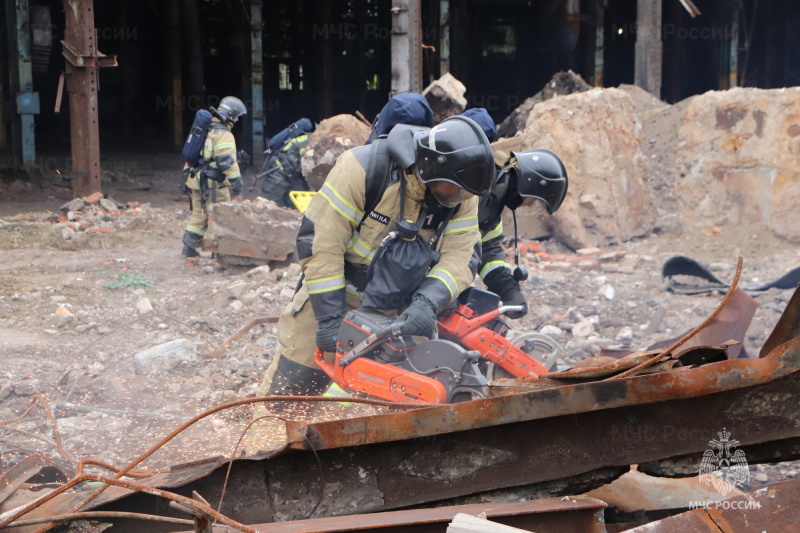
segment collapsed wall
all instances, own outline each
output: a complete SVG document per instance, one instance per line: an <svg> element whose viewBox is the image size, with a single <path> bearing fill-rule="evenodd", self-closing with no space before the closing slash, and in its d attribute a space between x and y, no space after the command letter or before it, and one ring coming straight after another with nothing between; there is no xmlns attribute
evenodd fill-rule
<svg viewBox="0 0 800 533"><path fill-rule="evenodd" d="M711 91L672 105L664 104L636 87L623 86L618 89L600 89L549 99L532 106L523 130L494 144L496 149L519 150L548 147L563 157L570 176L570 191L560 211L553 218L543 217L521 224L532 237L548 232L575 249L645 235L652 231L677 233L718 225L746 226L764 224L776 235L792 242L800 242L800 229L795 222L800 195L800 88L767 90L738 88L726 91Z"/></svg>
<svg viewBox="0 0 800 533"><path fill-rule="evenodd" d="M568 194L560 210L553 217L542 217L539 222L545 224L560 241L575 249L604 244L609 240L626 240L651 233L654 223L653 198L646 183L650 176L650 169L645 156L639 148L638 133L640 127L634 113L633 101L629 95L619 89L594 89L547 100L534 106L528 117L525 129L516 136L496 142L495 149L521 151L537 148L550 148L564 160L570 180ZM520 213L524 217L524 207Z"/></svg>

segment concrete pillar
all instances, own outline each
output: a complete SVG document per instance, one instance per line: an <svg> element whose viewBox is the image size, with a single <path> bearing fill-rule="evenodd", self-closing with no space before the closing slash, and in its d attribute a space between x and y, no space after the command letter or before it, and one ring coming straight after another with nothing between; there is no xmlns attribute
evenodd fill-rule
<svg viewBox="0 0 800 533"><path fill-rule="evenodd" d="M661 97L662 58L662 42L661 38L662 16L662 0L637 0L637 35L635 49L635 62L634 83L659 98Z"/></svg>

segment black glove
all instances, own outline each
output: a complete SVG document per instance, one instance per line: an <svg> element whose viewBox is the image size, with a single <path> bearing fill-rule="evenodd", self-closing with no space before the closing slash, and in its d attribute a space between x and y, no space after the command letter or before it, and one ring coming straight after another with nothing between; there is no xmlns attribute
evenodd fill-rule
<svg viewBox="0 0 800 533"><path fill-rule="evenodd" d="M236 152L237 158L237 162L242 170L246 169L250 166L251 162L251 158L249 154L244 150L240 150Z"/></svg>
<svg viewBox="0 0 800 533"><path fill-rule="evenodd" d="M221 184L226 178L225 174L219 169L209 167L202 170L202 177L212 180Z"/></svg>
<svg viewBox="0 0 800 533"><path fill-rule="evenodd" d="M325 352L336 353L336 341L343 318L342 316L337 316L319 321L316 333L316 343L317 347Z"/></svg>
<svg viewBox="0 0 800 533"><path fill-rule="evenodd" d="M505 315L512 319L519 319L526 315L528 311L527 301L520 288L519 282L513 279L512 275L506 268L497 268L489 273L484 279L486 285L488 290L498 295L501 299L504 305L519 305L523 306L523 311L509 312Z"/></svg>
<svg viewBox="0 0 800 533"><path fill-rule="evenodd" d="M434 304L421 294L414 294L411 305L398 317L397 322L403 322L401 329L401 333L405 335L421 336L431 338L434 336L437 330L436 319L436 312Z"/></svg>
<svg viewBox="0 0 800 533"><path fill-rule="evenodd" d="M243 189L243 181L241 177L237 178L229 179L230 185L230 190L232 198L238 197L242 195Z"/></svg>

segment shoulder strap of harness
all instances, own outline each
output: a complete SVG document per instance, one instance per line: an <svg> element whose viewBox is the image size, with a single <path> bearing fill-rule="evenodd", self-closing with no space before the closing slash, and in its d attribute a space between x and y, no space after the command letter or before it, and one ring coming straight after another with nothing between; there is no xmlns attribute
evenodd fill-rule
<svg viewBox="0 0 800 533"><path fill-rule="evenodd" d="M387 188L393 181L393 165L385 139L376 139L373 143L367 146L356 148L354 154L359 162L365 169L365 199L364 214L361 223L365 220L378 204Z"/></svg>

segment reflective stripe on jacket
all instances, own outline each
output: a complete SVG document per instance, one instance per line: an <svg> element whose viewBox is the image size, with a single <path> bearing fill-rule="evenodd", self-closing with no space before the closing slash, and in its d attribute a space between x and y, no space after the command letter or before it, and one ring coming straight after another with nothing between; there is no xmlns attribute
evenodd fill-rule
<svg viewBox="0 0 800 533"><path fill-rule="evenodd" d="M300 262L317 320L343 314L345 310L345 286L344 261L363 269L370 262L382 239L396 227L399 213L400 182L389 185L373 211L373 216L364 217L366 183L366 171L351 150L341 154L321 188L311 201L304 218L298 239L298 249ZM442 234L440 246L440 260L429 272L417 292L421 292L441 310L450 304L472 281L474 275L469 265L473 250L480 237L477 214L478 198L474 197L461 204ZM416 222L423 206L426 188L413 173L406 173L405 219ZM428 241L436 234L433 229L420 230L421 236Z"/></svg>

